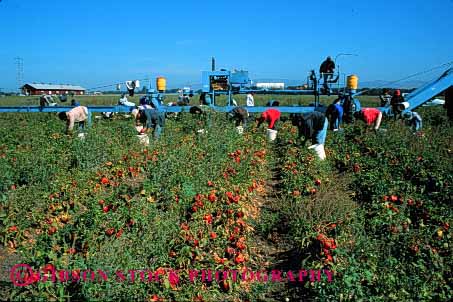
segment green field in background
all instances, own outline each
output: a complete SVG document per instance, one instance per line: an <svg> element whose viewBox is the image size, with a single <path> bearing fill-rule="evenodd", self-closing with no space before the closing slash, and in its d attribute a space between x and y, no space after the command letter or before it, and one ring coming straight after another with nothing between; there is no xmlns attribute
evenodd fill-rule
<svg viewBox="0 0 453 302"><path fill-rule="evenodd" d="M270 100L278 100L281 105L308 105L314 102L314 97L310 95L260 95L255 95L255 106L263 106ZM119 95L101 95L99 96L75 96L75 99L82 105L116 105L120 97ZM39 105L39 96L9 96L5 97L0 97L0 106L16 106ZM379 96L361 96L357 98L361 101L362 106L379 106ZM320 99L321 104L328 105L337 97L335 96L321 96ZM234 99L237 101L238 105L246 105L246 95L234 95ZM176 101L178 96L176 95L166 95L164 102L167 103ZM218 105L226 105L226 96L219 96L215 98ZM136 95L133 97L128 97L128 100L137 104L141 95ZM195 95L191 101L191 105L199 105L199 96ZM56 97L55 99L57 103L63 105L70 105L70 99L64 103L59 102Z"/></svg>

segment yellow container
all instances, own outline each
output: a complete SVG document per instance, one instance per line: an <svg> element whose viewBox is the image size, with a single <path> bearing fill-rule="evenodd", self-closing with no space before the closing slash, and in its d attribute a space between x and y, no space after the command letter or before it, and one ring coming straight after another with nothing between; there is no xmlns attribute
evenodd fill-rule
<svg viewBox="0 0 453 302"><path fill-rule="evenodd" d="M351 75L347 77L347 88L351 90L357 90L358 88L358 77L355 75Z"/></svg>
<svg viewBox="0 0 453 302"><path fill-rule="evenodd" d="M165 91L166 89L166 79L163 77L157 77L156 80L156 86L158 91Z"/></svg>

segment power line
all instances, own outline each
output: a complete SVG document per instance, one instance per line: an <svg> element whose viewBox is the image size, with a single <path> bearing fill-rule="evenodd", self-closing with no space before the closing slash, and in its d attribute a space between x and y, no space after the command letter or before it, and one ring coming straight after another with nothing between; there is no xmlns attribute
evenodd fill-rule
<svg viewBox="0 0 453 302"><path fill-rule="evenodd" d="M15 60L16 68L16 75L17 89L21 90L19 89L22 87L23 81L23 72L24 74L23 67L23 58L19 57L15 57L14 60Z"/></svg>

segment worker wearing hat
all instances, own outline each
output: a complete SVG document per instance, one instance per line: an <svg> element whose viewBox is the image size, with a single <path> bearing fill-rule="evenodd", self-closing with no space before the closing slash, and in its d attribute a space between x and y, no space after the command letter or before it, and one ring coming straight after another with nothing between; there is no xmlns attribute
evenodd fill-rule
<svg viewBox="0 0 453 302"><path fill-rule="evenodd" d="M403 113L403 114L404 119L406 120L408 125L411 126L412 130L416 132L422 129L422 119L420 115L417 112L407 111Z"/></svg>
<svg viewBox="0 0 453 302"><path fill-rule="evenodd" d="M133 115L137 125L141 125L144 127L140 130L140 134L147 134L151 131L153 131L153 135L155 139L159 138L165 125L165 114L161 113L154 109L147 109L141 110L135 109L130 113Z"/></svg>
<svg viewBox="0 0 453 302"><path fill-rule="evenodd" d="M398 88L397 90L395 90L392 98L391 99L390 104L392 108L392 111L394 115L395 120L398 114L399 116L401 112L400 108L401 104L405 102L404 98L401 94L401 92Z"/></svg>
<svg viewBox="0 0 453 302"><path fill-rule="evenodd" d="M67 122L67 126L66 131L67 134L71 134L73 130L75 122L79 123L79 128L83 129L85 125L85 121L87 120L88 116L88 111L87 107L83 106L78 106L74 108L67 112L60 112L58 115L60 119Z"/></svg>

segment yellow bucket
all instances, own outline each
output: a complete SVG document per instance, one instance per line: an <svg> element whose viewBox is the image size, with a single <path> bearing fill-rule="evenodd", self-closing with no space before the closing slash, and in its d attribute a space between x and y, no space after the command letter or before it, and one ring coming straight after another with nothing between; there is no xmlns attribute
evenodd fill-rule
<svg viewBox="0 0 453 302"><path fill-rule="evenodd" d="M163 77L157 77L156 80L156 86L158 91L165 91L166 89L166 79Z"/></svg>
<svg viewBox="0 0 453 302"><path fill-rule="evenodd" d="M351 90L357 90L358 88L358 77L355 75L351 75L347 77L347 88Z"/></svg>

